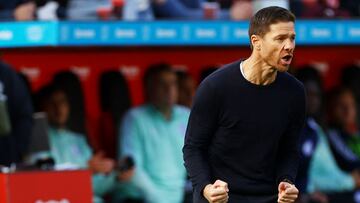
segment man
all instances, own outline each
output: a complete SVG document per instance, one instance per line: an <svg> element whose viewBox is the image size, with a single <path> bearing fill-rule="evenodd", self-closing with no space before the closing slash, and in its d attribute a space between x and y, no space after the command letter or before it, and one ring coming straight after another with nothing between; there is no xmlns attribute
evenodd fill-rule
<svg viewBox="0 0 360 203"><path fill-rule="evenodd" d="M305 93L303 85L291 75L286 72L291 62L295 46L294 15L286 9L278 7L267 7L259 11L251 18L249 31L252 53L248 59L230 64L213 73L202 82L196 94L188 125L183 152L186 167L194 187L194 202L216 202L253 203L281 202L294 202L298 196L298 191L294 184L299 159L298 148L299 132L303 125L305 114Z"/></svg>
<svg viewBox="0 0 360 203"><path fill-rule="evenodd" d="M32 105L29 93L27 90L25 85L18 76L16 72L9 66L1 62L0 63L0 165L6 165L8 166L12 163L17 163L21 162L27 151L32 125Z"/></svg>
<svg viewBox="0 0 360 203"><path fill-rule="evenodd" d="M185 169L183 165L181 149L183 145L186 126L189 114L189 110L187 108L175 105L177 100L177 82L175 72L166 64L157 64L152 66L146 71L144 79L144 85L147 104L133 109L128 112L123 121L120 134L120 156L124 157L127 156L133 157L136 165L134 175L129 184L125 185L124 189L128 191L129 197L136 198L142 198L147 203L181 203L184 195L184 185L186 178ZM125 195L125 190L118 194Z"/></svg>

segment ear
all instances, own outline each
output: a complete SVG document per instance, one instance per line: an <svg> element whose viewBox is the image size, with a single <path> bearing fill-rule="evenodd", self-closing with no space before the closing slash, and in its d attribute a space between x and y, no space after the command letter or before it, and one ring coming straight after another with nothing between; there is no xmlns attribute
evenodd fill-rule
<svg viewBox="0 0 360 203"><path fill-rule="evenodd" d="M253 50L258 50L258 52L261 48L261 40L260 36L256 35L251 35L251 41L253 48Z"/></svg>

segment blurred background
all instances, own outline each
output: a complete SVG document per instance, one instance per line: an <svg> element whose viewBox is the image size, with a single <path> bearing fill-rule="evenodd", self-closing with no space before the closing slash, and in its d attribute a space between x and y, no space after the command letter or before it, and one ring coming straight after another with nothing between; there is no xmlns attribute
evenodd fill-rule
<svg viewBox="0 0 360 203"><path fill-rule="evenodd" d="M301 193L299 202L360 202L360 143L359 122L360 82L360 0L0 0L0 160L1 170L0 179L26 171L38 181L20 178L13 185L0 184L0 202L13 203L57 201L55 202L114 202L191 203L191 185L186 176L181 152L189 111L197 87L204 78L223 65L236 60L247 58L251 53L247 31L249 18L259 9L269 6L280 6L291 10L297 18L296 27L297 48L290 72L304 83L308 95L307 119L303 131L300 145L301 159L297 184ZM20 195L23 190L29 191L25 195L9 198L9 187ZM59 171L80 173L60 176ZM62 188L54 192L51 185L58 184ZM45 176L57 171L54 177Z"/></svg>

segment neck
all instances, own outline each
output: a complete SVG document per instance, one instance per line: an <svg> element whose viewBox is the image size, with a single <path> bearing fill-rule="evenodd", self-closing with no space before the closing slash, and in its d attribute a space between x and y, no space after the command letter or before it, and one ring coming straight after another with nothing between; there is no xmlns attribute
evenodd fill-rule
<svg viewBox="0 0 360 203"><path fill-rule="evenodd" d="M171 106L167 106L155 105L154 103L155 108L163 115L166 120L170 120L171 118L172 109Z"/></svg>
<svg viewBox="0 0 360 203"><path fill-rule="evenodd" d="M57 130L61 130L66 128L66 125L52 124L51 127Z"/></svg>
<svg viewBox="0 0 360 203"><path fill-rule="evenodd" d="M259 57L255 56L253 53L250 57L243 62L243 67L244 77L249 81L254 84L259 85L268 85L275 81L277 73L277 70L273 67L269 65L263 60Z"/></svg>

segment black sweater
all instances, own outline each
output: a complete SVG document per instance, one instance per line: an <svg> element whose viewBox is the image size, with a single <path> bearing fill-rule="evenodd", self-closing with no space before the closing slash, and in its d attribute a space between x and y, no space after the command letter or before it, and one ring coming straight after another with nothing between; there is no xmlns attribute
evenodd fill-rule
<svg viewBox="0 0 360 203"><path fill-rule="evenodd" d="M263 86L252 84L242 76L240 69L240 60L222 68L212 74L203 81L197 91L191 113L187 129L184 148L183 147L185 165L194 187L194 203L205 202L202 192L205 186L219 179L228 183L229 187L230 202L235 202L236 196L246 196L277 195L277 184L282 180L287 179L294 182L298 166L299 156L298 147L299 133L303 125L305 117L305 93L303 85L288 73L278 73L275 81L269 85Z"/></svg>
<svg viewBox="0 0 360 203"><path fill-rule="evenodd" d="M24 83L18 76L16 72L10 67L4 63L0 62L0 85L2 89L1 94L5 94L7 98L7 109L11 124L11 131L10 135L0 136L0 165L9 165L14 162L20 162L25 154L27 150L29 139L31 135L32 121L32 106L30 96L28 91Z"/></svg>

